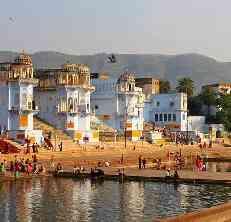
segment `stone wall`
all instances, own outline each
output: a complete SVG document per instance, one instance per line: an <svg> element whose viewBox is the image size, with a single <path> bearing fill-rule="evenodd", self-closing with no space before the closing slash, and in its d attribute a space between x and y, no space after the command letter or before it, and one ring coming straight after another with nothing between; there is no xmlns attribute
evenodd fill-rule
<svg viewBox="0 0 231 222"><path fill-rule="evenodd" d="M231 202L227 202L229 203L224 204L209 208L203 209L201 211L189 213L174 217L160 220L154 220L154 222L186 222L184 221L191 222L226 222L231 221Z"/></svg>

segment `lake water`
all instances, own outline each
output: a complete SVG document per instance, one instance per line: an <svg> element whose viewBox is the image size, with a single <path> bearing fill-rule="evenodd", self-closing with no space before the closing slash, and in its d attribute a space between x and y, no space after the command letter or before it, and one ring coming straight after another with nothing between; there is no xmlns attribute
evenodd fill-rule
<svg viewBox="0 0 231 222"><path fill-rule="evenodd" d="M231 188L218 185L178 185L150 182L129 182L121 183L114 181L106 181L99 183L94 183L89 180L78 181L78 180L55 178L39 178L31 180L25 180L21 181L0 183L0 222L12 221L25 222L33 221L38 222L83 222L87 221L106 222L110 222L153 221L153 219L192 211L204 207L209 207L226 201L231 199Z"/></svg>

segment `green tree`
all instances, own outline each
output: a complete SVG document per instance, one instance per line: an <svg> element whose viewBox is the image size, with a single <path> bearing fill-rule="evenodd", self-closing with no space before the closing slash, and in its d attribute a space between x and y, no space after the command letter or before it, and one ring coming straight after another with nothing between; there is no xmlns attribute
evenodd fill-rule
<svg viewBox="0 0 231 222"><path fill-rule="evenodd" d="M220 95L218 99L217 100L218 111L217 114L217 119L222 123L223 123L227 131L228 130L230 133L231 129L231 95Z"/></svg>
<svg viewBox="0 0 231 222"><path fill-rule="evenodd" d="M203 88L201 93L200 96L201 100L207 107L207 117L210 118L211 114L211 108L212 106L216 106L217 99L217 95L215 91L210 87L207 87Z"/></svg>
<svg viewBox="0 0 231 222"><path fill-rule="evenodd" d="M202 115L202 107L203 103L201 99L200 95L195 95L197 96L193 96L188 99L188 105L189 115L193 115L197 116Z"/></svg>
<svg viewBox="0 0 231 222"><path fill-rule="evenodd" d="M168 80L160 80L160 93L168 93L169 92L171 88L170 83Z"/></svg>
<svg viewBox="0 0 231 222"><path fill-rule="evenodd" d="M188 97L194 96L193 95L194 87L194 83L192 79L184 77L185 78L181 78L178 80L178 84L176 88L176 89L178 92L182 92L186 93Z"/></svg>

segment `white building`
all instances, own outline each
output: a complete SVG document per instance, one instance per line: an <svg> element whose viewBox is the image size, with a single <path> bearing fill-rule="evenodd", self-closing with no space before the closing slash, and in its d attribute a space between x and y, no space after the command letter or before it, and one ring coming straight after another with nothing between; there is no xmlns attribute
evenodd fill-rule
<svg viewBox="0 0 231 222"><path fill-rule="evenodd" d="M34 78L33 73L33 67L31 58L27 54L22 53L17 57L13 63L0 63L0 129L8 132L9 137L21 142L23 142L26 138L34 142L40 143L42 138L42 132L39 130L33 130L33 115L38 112L38 108L35 104L33 97L33 88L38 84L38 80Z"/></svg>
<svg viewBox="0 0 231 222"><path fill-rule="evenodd" d="M186 131L187 129L187 95L184 93L173 93L169 94L160 94L154 95L147 101L145 101L144 112L144 117L145 121L154 122L156 126L162 127L166 127L172 130L177 131Z"/></svg>
<svg viewBox="0 0 231 222"><path fill-rule="evenodd" d="M93 79L92 83L96 88L95 92L91 95L91 103L96 115L107 124L112 127L118 131L118 133L123 133L126 129L126 136L132 140L138 140L142 135L144 118L143 120L144 95L141 88L135 86L135 82L134 75L126 72L120 76L118 80L114 79Z"/></svg>
<svg viewBox="0 0 231 222"><path fill-rule="evenodd" d="M191 131L199 132L203 133L205 130L205 116L188 116L188 130Z"/></svg>
<svg viewBox="0 0 231 222"><path fill-rule="evenodd" d="M39 82L39 86L36 90L36 101L38 101L40 109L39 116L42 119L48 122L57 128L63 130L69 134L74 139L80 142L84 140L93 141L98 141L98 133L90 130L90 95L94 88L90 83L90 72L89 68L85 65L79 64L64 64L60 69L56 69L38 70Z"/></svg>

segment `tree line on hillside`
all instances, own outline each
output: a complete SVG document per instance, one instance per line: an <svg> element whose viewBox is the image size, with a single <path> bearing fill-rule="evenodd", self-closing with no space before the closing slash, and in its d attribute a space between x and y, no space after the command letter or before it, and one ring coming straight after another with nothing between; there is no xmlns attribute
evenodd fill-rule
<svg viewBox="0 0 231 222"><path fill-rule="evenodd" d="M175 88L177 92L183 92L187 94L188 98L188 111L189 115L206 115L206 123L219 123L224 124L227 131L231 131L231 95L227 94L223 94L216 92L210 87L203 87L200 93L196 95L194 93L195 88L194 86L194 82L192 79L184 77L179 79L178 80L176 88ZM160 80L160 93L169 93L171 89L170 81L166 80ZM215 113L211 111L215 109Z"/></svg>

